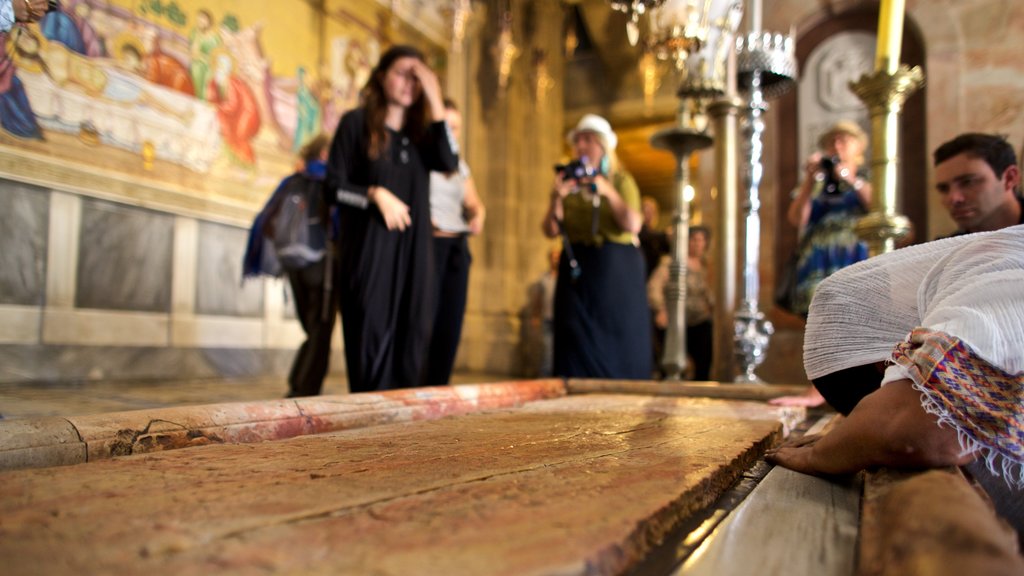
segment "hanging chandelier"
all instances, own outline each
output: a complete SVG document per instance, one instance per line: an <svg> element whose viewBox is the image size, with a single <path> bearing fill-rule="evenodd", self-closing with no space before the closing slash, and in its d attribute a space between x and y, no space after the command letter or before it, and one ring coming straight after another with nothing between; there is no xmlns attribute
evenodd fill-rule
<svg viewBox="0 0 1024 576"><path fill-rule="evenodd" d="M646 41L649 48L659 59L672 62L678 73L679 79L678 95L682 98L695 98L703 100L722 93L726 84L726 60L733 49L736 31L743 17L743 0L668 0L650 12L648 37Z"/></svg>
<svg viewBox="0 0 1024 576"><path fill-rule="evenodd" d="M628 19L626 27L627 33L627 37L631 46L637 46L639 42L640 32L640 21L641 17L651 10L660 6L666 0L631 0L627 1L619 0L611 0L610 4L613 9L627 15Z"/></svg>
<svg viewBox="0 0 1024 576"><path fill-rule="evenodd" d="M724 61L724 56L731 47L731 39L738 26L743 14L742 2L738 0L667 0L658 7L650 11L649 22L648 43L659 59L672 61L679 71L704 67L705 73L714 73L713 65L717 59ZM689 62L693 55L699 55L700 63ZM728 41L721 42L726 36Z"/></svg>

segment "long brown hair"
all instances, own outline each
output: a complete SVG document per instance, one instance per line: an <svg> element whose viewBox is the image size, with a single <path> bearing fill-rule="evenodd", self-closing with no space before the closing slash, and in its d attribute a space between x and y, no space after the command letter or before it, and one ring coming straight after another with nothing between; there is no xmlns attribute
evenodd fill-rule
<svg viewBox="0 0 1024 576"><path fill-rule="evenodd" d="M361 91L361 102L366 111L366 134L368 138L368 156L373 160L379 159L389 145L388 134L385 124L388 103L384 88L384 78L390 68L399 58L411 57L425 62L423 54L416 48L405 45L395 45L386 51L381 57ZM406 111L403 128L414 142L419 140L425 131L427 112L425 98L421 95Z"/></svg>

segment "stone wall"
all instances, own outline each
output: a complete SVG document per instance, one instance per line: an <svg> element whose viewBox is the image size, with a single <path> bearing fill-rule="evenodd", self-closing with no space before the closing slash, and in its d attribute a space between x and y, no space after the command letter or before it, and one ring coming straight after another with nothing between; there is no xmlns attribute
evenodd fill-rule
<svg viewBox="0 0 1024 576"><path fill-rule="evenodd" d="M549 202L553 166L563 155L564 140L562 103L563 77L562 35L564 11L558 3L539 0L511 3L513 34L519 50L505 90L499 89L497 58L493 47L499 35L497 10L506 3L492 0L473 4L478 9L472 41L462 54L452 58L452 72L462 67L465 73L461 80L453 73L451 91L464 107L465 154L488 214L483 234L469 242L474 261L471 270L467 314L456 369L495 374L525 375L531 372L523 363L520 345L521 313L527 299L527 288L547 267L546 255L552 243L541 233L541 223ZM555 83L537 88L545 69Z"/></svg>
<svg viewBox="0 0 1024 576"><path fill-rule="evenodd" d="M282 281L258 279L241 283L241 258L248 232L246 228L9 180L0 180L0 252L5 273L0 274L0 382L111 379L125 378L140 379L226 377L283 373L302 336Z"/></svg>

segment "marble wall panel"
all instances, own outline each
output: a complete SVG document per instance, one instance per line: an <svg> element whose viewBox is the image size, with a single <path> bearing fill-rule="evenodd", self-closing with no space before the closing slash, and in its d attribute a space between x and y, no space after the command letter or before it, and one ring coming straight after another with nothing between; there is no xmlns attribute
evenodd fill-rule
<svg viewBox="0 0 1024 576"><path fill-rule="evenodd" d="M82 208L75 306L79 308L164 312L170 311L173 235L173 218L168 215L137 208L94 199L84 199Z"/></svg>
<svg viewBox="0 0 1024 576"><path fill-rule="evenodd" d="M45 291L45 271L49 199L48 194L41 188L0 179L0 259L0 304L28 305L37 306L42 304Z"/></svg>
<svg viewBox="0 0 1024 576"><path fill-rule="evenodd" d="M248 230L214 223L202 222L199 229L199 251L197 261L196 288L196 314L249 317L262 317L263 305L263 293L261 280L241 281L242 258L247 240Z"/></svg>
<svg viewBox="0 0 1024 576"><path fill-rule="evenodd" d="M211 348L174 348L99 346L0 345L0 384L27 382L58 382L120 380L147 380L227 378L244 378L260 376L286 376L290 367L296 350L266 350ZM334 351L331 364L333 374L343 374L345 365L340 351Z"/></svg>

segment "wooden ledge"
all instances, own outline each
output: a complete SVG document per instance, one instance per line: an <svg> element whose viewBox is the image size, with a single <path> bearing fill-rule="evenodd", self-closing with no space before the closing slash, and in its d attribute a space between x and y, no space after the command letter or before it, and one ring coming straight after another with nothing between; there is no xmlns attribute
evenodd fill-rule
<svg viewBox="0 0 1024 576"><path fill-rule="evenodd" d="M956 468L913 473L883 470L866 475L858 569L858 576L922 575L933 576L964 576L968 575L1007 576L1024 574L1024 560L1019 553L1017 533L999 518L988 501Z"/></svg>
<svg viewBox="0 0 1024 576"><path fill-rule="evenodd" d="M766 385L762 384L741 384L710 382L689 382L581 379L568 379L567 386L570 394L607 393L639 394L653 396L669 396L702 397L725 399L766 401L775 398L788 395L800 395L807 391L807 384Z"/></svg>

